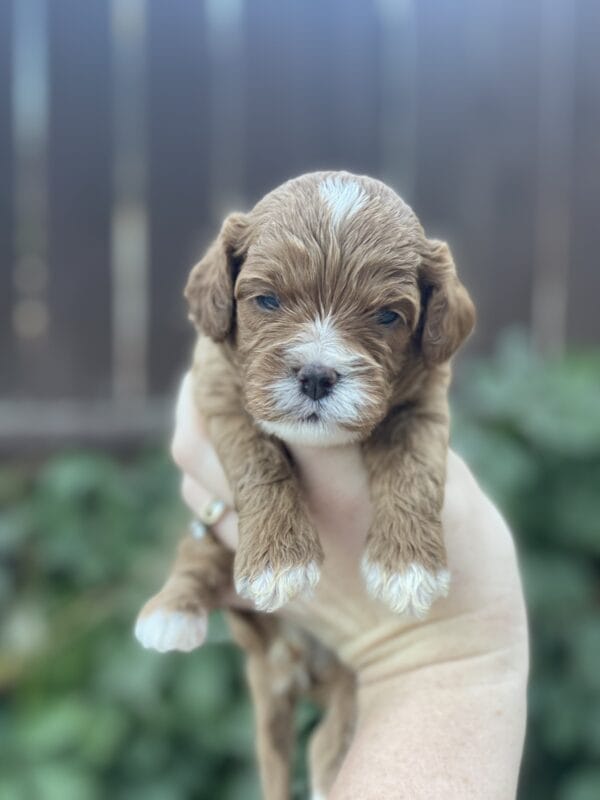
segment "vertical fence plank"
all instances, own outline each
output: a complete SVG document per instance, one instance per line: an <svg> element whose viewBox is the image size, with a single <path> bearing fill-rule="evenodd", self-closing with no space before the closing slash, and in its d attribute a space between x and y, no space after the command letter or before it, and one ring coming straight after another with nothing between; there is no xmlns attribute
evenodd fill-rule
<svg viewBox="0 0 600 800"><path fill-rule="evenodd" d="M600 47L600 5L594 0L585 0L577 4L575 55L576 75L574 109L572 196L572 229L569 274L569 293L567 309L567 342L579 345L600 344L600 327L597 301L600 296L600 207Z"/></svg>
<svg viewBox="0 0 600 800"><path fill-rule="evenodd" d="M531 321L532 267L534 256L534 238L537 159L539 145L538 110L539 62L539 0L522 3L517 0L501 3L498 30L488 32L499 40L493 70L500 94L492 99L499 107L493 123L497 125L497 136L487 141L483 137L480 142L481 157L486 159L486 148L492 162L494 150L498 152L492 177L493 197L493 221L486 261L472 263L474 268L481 271L483 301L481 309L482 336L480 345L487 350L492 348L499 333L508 326L518 325L528 329ZM485 94L485 84L479 90Z"/></svg>
<svg viewBox="0 0 600 800"><path fill-rule="evenodd" d="M431 233L450 239L462 275L474 295L479 311L479 328L472 346L489 349L498 330L512 323L528 324L530 308L530 282L527 256L531 251L531 181L535 152L535 84L535 5L496 1L488 4L466 3L464 14L457 14L455 7L426 2L417 4L418 56L418 152L416 208Z"/></svg>
<svg viewBox="0 0 600 800"><path fill-rule="evenodd" d="M331 46L334 52L332 63L332 109L333 118L330 122L335 135L332 151L326 155L328 166L390 179L393 175L383 175L379 149L381 138L382 103L384 102L381 78L381 63L383 42L382 25L375 3L365 3L361 0L338 0L334 3ZM323 41L321 46L327 50L328 42ZM314 82L320 82L317 74ZM394 81L400 76L393 76Z"/></svg>
<svg viewBox="0 0 600 800"><path fill-rule="evenodd" d="M13 259L10 266L13 292L12 329L16 368L15 378L22 391L44 395L46 390L50 349L47 281L48 277L48 251L47 143L48 121L47 35L47 0L24 0L13 5L12 50L12 141L14 161L13 168Z"/></svg>
<svg viewBox="0 0 600 800"><path fill-rule="evenodd" d="M145 0L112 0L110 6L112 45L112 126L113 150L111 231L112 347L112 386L116 401L134 405L143 403L147 394L148 260L146 185L147 172L145 111L146 67Z"/></svg>
<svg viewBox="0 0 600 800"><path fill-rule="evenodd" d="M48 392L53 396L99 397L109 393L111 385L110 298L109 270L110 254L111 154L110 135L109 5L103 0L49 2L50 66L49 233L51 345Z"/></svg>
<svg viewBox="0 0 600 800"><path fill-rule="evenodd" d="M350 0L322 3L310 0L303 3L277 4L262 3L246 4L245 92L247 109L246 194L254 200L284 180L305 172L318 169L343 169L377 172L378 163L376 147L378 131L377 40L377 19L373 5Z"/></svg>
<svg viewBox="0 0 600 800"><path fill-rule="evenodd" d="M530 326L532 285L531 269L534 253L534 232L538 139L538 114L537 97L539 74L539 0L523 4L516 0L497 5L497 17L491 19L479 47L493 51L493 57L481 75L477 88L479 108L470 108L468 128L481 116L487 116L487 125L477 130L478 140L470 139L470 145L476 145L479 163L486 163L488 171L487 186L491 196L487 220L489 228L480 234L476 229L478 198L473 193L465 218L475 221L470 227L471 234L486 236L477 252L484 257L470 265L481 275L475 286L482 296L480 307L481 336L479 344L485 351L492 349L499 333L508 326L518 325L526 329ZM478 73L479 62L471 62L466 70ZM476 22L471 31L472 40L479 39ZM468 150L465 155L467 165L470 161ZM492 87L488 98L486 84Z"/></svg>
<svg viewBox="0 0 600 800"><path fill-rule="evenodd" d="M319 53L313 41L308 41L305 26L307 3L246 3L245 37L248 44L244 53L247 140L244 183L246 195L253 201L282 181L293 176L298 171L299 161L298 143L301 138L305 156L313 155L326 109L321 109L321 116L315 115L303 96L298 60L303 52L305 69L312 70L327 54ZM318 86L313 86L312 101L317 108L321 107L326 90L328 69L323 69ZM321 18L321 33L327 21Z"/></svg>
<svg viewBox="0 0 600 800"><path fill-rule="evenodd" d="M399 191L405 201L412 205L414 201L418 149L416 123L417 99L416 94L417 68L417 57L416 0L377 0L376 5L380 19L380 35L379 46L374 41L371 45L379 55L380 106L379 111L379 139L374 149L379 152L380 170L382 177Z"/></svg>
<svg viewBox="0 0 600 800"><path fill-rule="evenodd" d="M149 347L151 392L160 393L170 386L180 370L188 363L193 330L187 320L182 294L188 272L209 237L216 233L217 220L212 220L210 190L210 129L209 84L210 78L204 4L178 0L166 3L161 0L151 0L147 6L148 44L148 122L150 245L151 261L150 334Z"/></svg>
<svg viewBox="0 0 600 800"><path fill-rule="evenodd" d="M12 127L11 91L12 19L12 3L2 2L0 6L0 174L3 178L0 182L0 394L6 395L15 383L16 355L13 337L12 326L13 289L12 284L12 268L14 255L12 233L14 224L13 207L13 152L11 131Z"/></svg>
<svg viewBox="0 0 600 800"><path fill-rule="evenodd" d="M488 258L490 193L488 165L481 164L480 149L476 144L480 136L489 137L488 127L493 130L496 120L489 120L489 114L495 115L492 87L489 87L489 108L481 109L485 99L477 95L474 69L482 71L481 52L469 53L469 32L464 16L456 13L453 6L427 1L416 4L417 56L417 132L418 145L414 205L428 235L447 239L451 245L461 276L472 293L481 314L487 277L479 273L492 267L483 259ZM464 121L469 119L469 131L465 130Z"/></svg>
<svg viewBox="0 0 600 800"><path fill-rule="evenodd" d="M244 14L244 0L206 0L205 34L208 53L210 78L208 82L206 103L210 110L206 123L210 134L208 163L209 179L206 189L209 194L213 220L220 220L234 209L244 208L246 204L243 191L243 181L246 129L246 109L243 78L243 49L246 45L243 28Z"/></svg>
<svg viewBox="0 0 600 800"><path fill-rule="evenodd" d="M574 69L574 21L576 4L542 0L540 20L541 36L540 55L538 189L536 201L535 256L533 265L532 332L534 343L541 352L562 352L565 344L568 283L568 265L571 235L571 204L573 149L573 99L575 82Z"/></svg>

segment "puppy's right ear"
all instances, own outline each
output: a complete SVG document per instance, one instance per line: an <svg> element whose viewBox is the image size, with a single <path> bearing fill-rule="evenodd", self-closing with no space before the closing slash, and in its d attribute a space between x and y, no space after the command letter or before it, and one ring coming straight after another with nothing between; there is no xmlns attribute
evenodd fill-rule
<svg viewBox="0 0 600 800"><path fill-rule="evenodd" d="M235 213L226 218L219 234L202 259L191 271L184 293L189 305L191 319L198 330L217 342L224 341L233 328L234 318L234 284L246 254L249 228L249 221L245 215Z"/></svg>

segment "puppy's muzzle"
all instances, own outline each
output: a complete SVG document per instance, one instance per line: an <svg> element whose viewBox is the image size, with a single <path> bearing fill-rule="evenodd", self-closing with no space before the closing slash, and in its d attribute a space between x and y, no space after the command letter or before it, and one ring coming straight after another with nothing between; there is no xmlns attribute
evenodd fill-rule
<svg viewBox="0 0 600 800"><path fill-rule="evenodd" d="M303 367L298 371L297 376L301 393L316 401L328 396L332 391L339 378L337 371L332 368L324 366L320 364L310 364Z"/></svg>

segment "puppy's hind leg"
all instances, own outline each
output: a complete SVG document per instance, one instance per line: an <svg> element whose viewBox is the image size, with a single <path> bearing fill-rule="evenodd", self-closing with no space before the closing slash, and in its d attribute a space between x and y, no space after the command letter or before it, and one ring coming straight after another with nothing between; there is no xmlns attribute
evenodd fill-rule
<svg viewBox="0 0 600 800"><path fill-rule="evenodd" d="M354 674L340 663L335 661L319 678L311 693L315 699L324 709L324 716L312 734L308 747L309 768L312 792L310 800L325 800L333 785L350 744L354 732L356 715L356 687Z"/></svg>
<svg viewBox="0 0 600 800"><path fill-rule="evenodd" d="M198 540L189 535L180 542L174 564L163 588L144 605L138 616L135 627L135 636L144 647L164 652L172 650L189 651L199 647L205 639L208 623L208 612L219 605L224 592L232 585L233 553L225 548L209 531L203 538Z"/></svg>
<svg viewBox="0 0 600 800"><path fill-rule="evenodd" d="M280 633L278 621L273 617L255 613L229 610L226 614L234 639L247 655L247 677L254 709L256 736L256 750L264 800L287 800L290 796L290 780L292 753L294 742L294 713L297 694L297 666L294 654Z"/></svg>

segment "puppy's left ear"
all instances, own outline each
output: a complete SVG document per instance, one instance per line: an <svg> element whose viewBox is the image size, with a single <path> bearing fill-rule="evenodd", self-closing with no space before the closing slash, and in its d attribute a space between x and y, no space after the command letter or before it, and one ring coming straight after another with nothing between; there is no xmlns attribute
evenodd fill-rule
<svg viewBox="0 0 600 800"><path fill-rule="evenodd" d="M191 319L198 330L217 342L223 342L234 327L234 284L246 254L248 245L249 221L244 214L233 213L226 218L218 236L209 247L201 261L192 268L184 293L189 305Z"/></svg>
<svg viewBox="0 0 600 800"><path fill-rule="evenodd" d="M465 340L473 329L475 322L475 310L474 305L467 291L457 277L456 270L449 247L444 241L428 240L421 264L421 283L424 302L424 318L422 323L421 346L424 359L431 365L445 363Z"/></svg>

